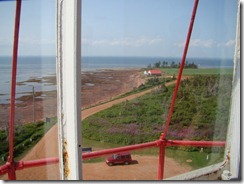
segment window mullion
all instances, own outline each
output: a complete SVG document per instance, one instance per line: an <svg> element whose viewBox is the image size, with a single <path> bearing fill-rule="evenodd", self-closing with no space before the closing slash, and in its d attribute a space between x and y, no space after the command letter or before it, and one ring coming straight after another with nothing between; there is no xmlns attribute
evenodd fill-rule
<svg viewBox="0 0 244 184"><path fill-rule="evenodd" d="M81 71L81 0L67 0L69 1L58 0L57 4L57 72L58 100L58 117L59 131L60 167L61 179L76 180L81 179L81 148L81 111L80 87L81 79L80 81Z"/></svg>

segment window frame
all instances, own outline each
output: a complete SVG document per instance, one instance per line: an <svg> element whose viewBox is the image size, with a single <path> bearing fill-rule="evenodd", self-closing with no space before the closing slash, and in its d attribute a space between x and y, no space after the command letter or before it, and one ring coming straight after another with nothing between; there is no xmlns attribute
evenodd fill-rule
<svg viewBox="0 0 244 184"><path fill-rule="evenodd" d="M81 34L81 0L68 0L70 1L57 0L57 72L57 89L58 129L59 154L60 176L62 180L78 180L82 179L82 160L81 131L81 99L80 95L81 89Z"/></svg>

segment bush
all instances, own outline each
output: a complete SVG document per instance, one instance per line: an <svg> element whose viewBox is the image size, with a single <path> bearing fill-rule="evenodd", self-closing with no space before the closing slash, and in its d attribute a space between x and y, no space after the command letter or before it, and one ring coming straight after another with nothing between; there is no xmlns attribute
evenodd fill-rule
<svg viewBox="0 0 244 184"><path fill-rule="evenodd" d="M56 122L57 121L53 121L47 125L42 121L37 121L39 122L17 126L15 129L14 148L14 156L16 157L20 155L25 152L25 151L31 147L36 144L36 142L40 140L43 136ZM2 157L7 158L8 154L8 145L6 131L2 131L4 130L0 131L0 138L1 142L0 147L0 157Z"/></svg>

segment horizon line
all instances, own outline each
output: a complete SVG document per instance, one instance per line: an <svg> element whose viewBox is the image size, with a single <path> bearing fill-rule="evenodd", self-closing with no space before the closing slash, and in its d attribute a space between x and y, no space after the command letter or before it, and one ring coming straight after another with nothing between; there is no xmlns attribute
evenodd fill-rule
<svg viewBox="0 0 244 184"><path fill-rule="evenodd" d="M102 55L84 55L80 57L127 57L127 58L131 57L144 58L160 58L164 59L165 58L175 58L180 59L183 57L177 56L135 56L137 55L133 56L128 56L118 55L114 56L116 55L106 55L108 56ZM195 57L189 56L191 57L187 57L186 60L189 59L233 59L235 58L227 57L202 57L204 56L199 57ZM17 57L56 57L56 55L20 55ZM0 55L0 57L13 57L10 55Z"/></svg>

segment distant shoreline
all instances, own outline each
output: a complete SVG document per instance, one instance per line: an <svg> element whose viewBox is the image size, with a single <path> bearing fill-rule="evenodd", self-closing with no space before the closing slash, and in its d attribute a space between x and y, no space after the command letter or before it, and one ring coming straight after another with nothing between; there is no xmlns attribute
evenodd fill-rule
<svg viewBox="0 0 244 184"><path fill-rule="evenodd" d="M17 100L23 96L27 95L31 95L29 94L32 93L32 86L36 87L33 89L37 92L47 93L47 92L56 90L56 75L55 73L44 76L42 77L33 78L35 77L29 77L28 79L20 81L17 81L17 87L16 100ZM207 68L189 69L184 69L183 74L188 75L197 74L201 74L203 70L205 74L209 74L218 73L217 71L221 72L222 70L222 73L232 74L233 68L229 67L223 68L209 68L205 67ZM81 71L81 75L85 75L93 73L111 72L120 71L130 71L135 70L140 71L146 69L150 70L148 69L150 68L98 68L100 69L96 69L87 71ZM10 101L10 95L6 93L0 93L0 104L8 104ZM161 68L161 69L166 71L171 75L175 74L175 76L178 72L179 68ZM10 83L8 83L8 89L10 89ZM209 72L210 73L205 72L204 70L208 70ZM194 72L189 72L189 71L193 71ZM197 72L200 71L199 73Z"/></svg>
<svg viewBox="0 0 244 184"><path fill-rule="evenodd" d="M98 72L87 72L82 75L81 97L82 103L82 109L90 106L108 101L117 96L132 90L142 84L143 82L140 76L141 72L137 69L123 70L113 70L109 69ZM57 95L56 86L54 82L56 83L55 75L50 77L46 77L44 81L49 81L45 84L49 84L53 82L53 86L55 87L55 90L51 90L41 91L35 90L35 104L36 120L40 119L41 120L45 119L45 117L52 117L56 116L57 112ZM33 102L32 87L27 83L28 91L16 94L16 124L21 124L31 122L33 119ZM1 102L0 107L0 127L5 126L5 122L8 122L9 116L9 103L2 104ZM37 80L37 84L43 83L41 81ZM85 85L87 84L94 84L92 85ZM20 86L23 87L23 85Z"/></svg>

